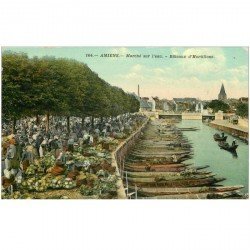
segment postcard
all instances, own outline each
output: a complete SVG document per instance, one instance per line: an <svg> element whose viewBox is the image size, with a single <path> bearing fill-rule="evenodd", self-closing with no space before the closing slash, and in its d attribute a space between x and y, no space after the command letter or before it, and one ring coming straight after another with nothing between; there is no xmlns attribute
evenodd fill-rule
<svg viewBox="0 0 250 250"><path fill-rule="evenodd" d="M249 52L247 47L50 47L2 47L1 55L2 63L2 108L1 199L239 199L248 199L249 174L248 161L249 150L248 143L248 106Z"/></svg>

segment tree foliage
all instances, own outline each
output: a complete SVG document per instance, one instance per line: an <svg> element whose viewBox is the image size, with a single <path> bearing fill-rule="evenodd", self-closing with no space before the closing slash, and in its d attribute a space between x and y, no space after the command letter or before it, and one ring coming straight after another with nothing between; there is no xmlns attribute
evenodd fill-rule
<svg viewBox="0 0 250 250"><path fill-rule="evenodd" d="M121 89L110 85L102 79L85 64L74 60L50 57L46 57L40 58L36 57L30 58L25 54L6 52L2 54L2 64L3 68L2 75L2 113L4 119L18 119L25 116L43 115L72 116L87 117L85 116L100 117L104 117L122 114L129 112L137 112L139 109L139 102L133 95L126 93Z"/></svg>
<svg viewBox="0 0 250 250"><path fill-rule="evenodd" d="M240 116L246 118L244 117L248 117L248 103L239 103L236 108L236 114Z"/></svg>
<svg viewBox="0 0 250 250"><path fill-rule="evenodd" d="M218 112L220 110L224 112L225 112L229 111L230 107L228 104L223 102L224 101L218 100L213 100L209 103L208 103L207 107L211 108L212 110L213 108L213 112Z"/></svg>

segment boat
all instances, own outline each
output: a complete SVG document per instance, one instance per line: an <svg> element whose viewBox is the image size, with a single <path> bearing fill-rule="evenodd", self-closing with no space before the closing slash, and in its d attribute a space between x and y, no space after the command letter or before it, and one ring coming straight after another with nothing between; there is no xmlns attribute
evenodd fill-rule
<svg viewBox="0 0 250 250"><path fill-rule="evenodd" d="M210 166L204 166L190 167L186 167L189 165L179 164L171 164L169 165L153 165L149 166L145 165L141 165L135 166L137 165L131 166L125 166L124 171L137 172L182 172L188 170L195 171L207 168Z"/></svg>
<svg viewBox="0 0 250 250"><path fill-rule="evenodd" d="M143 150L137 151L139 150L134 150L130 155L138 157L153 157L151 156L160 157L166 157L170 156L175 155L179 157L187 156L188 155L192 155L192 151L189 150L185 151L169 151L166 149L165 148L165 152L151 152Z"/></svg>
<svg viewBox="0 0 250 250"><path fill-rule="evenodd" d="M215 193L216 192L222 192L235 191L244 188L244 186L240 185L236 185L234 186L213 186L195 187L181 188L177 188L157 187L143 187L137 188L133 186L129 186L129 189L133 191L136 189L138 194L144 196L151 196L170 195L189 194L212 193L211 192Z"/></svg>
<svg viewBox="0 0 250 250"><path fill-rule="evenodd" d="M189 150L184 151L176 150L171 150L171 151L166 148L161 149L163 150L159 149L154 149L156 150L151 149L147 149L147 151L145 154L145 148L144 150L140 149L138 150L134 150L132 154L130 155L145 157L162 157L175 155L178 156L183 156L192 154L193 153Z"/></svg>
<svg viewBox="0 0 250 250"><path fill-rule="evenodd" d="M185 194L167 195L158 196L148 197L140 197L140 199L218 199L235 198L239 198L243 196L238 192L236 191L232 191L230 192L215 192L217 193L211 192L206 193L190 194Z"/></svg>
<svg viewBox="0 0 250 250"><path fill-rule="evenodd" d="M180 131L196 131L200 129L196 127L184 128L180 128L182 127L178 128Z"/></svg>
<svg viewBox="0 0 250 250"><path fill-rule="evenodd" d="M182 178L189 177L195 175L209 175L212 173L209 171L197 171L193 170L195 171L190 171L172 172L128 172L127 170L126 174L128 177L139 178L148 178L152 177L154 178L158 177L171 178Z"/></svg>
<svg viewBox="0 0 250 250"><path fill-rule="evenodd" d="M206 175L204 176L199 176L190 178L186 178L172 179L170 180L163 177L164 178L158 177L160 178L127 178L128 181L130 185L135 185L139 187L143 187L155 185L155 186L176 187L186 187L205 186L212 185L214 184L225 180L225 178L216 178L212 176L210 176L206 177Z"/></svg>
<svg viewBox="0 0 250 250"><path fill-rule="evenodd" d="M221 136L217 133L213 135L215 141L226 141L227 140L227 136L222 136L224 137Z"/></svg>
<svg viewBox="0 0 250 250"><path fill-rule="evenodd" d="M142 161L141 162L125 163L125 166L132 168L134 167L138 168L142 168L145 169L145 167L151 167L155 166L157 167L158 165L161 166L163 165L167 167L184 167L192 165L190 162L190 164L178 163L173 163L163 164L159 163L153 164L152 165L146 162Z"/></svg>
<svg viewBox="0 0 250 250"><path fill-rule="evenodd" d="M208 165L204 165L206 166L196 166L191 168L195 168L197 170L205 169L206 168L211 167Z"/></svg>
<svg viewBox="0 0 250 250"><path fill-rule="evenodd" d="M181 166L175 166L171 167L167 165L153 165L149 167L145 166L143 168L139 167L125 167L124 169L125 171L138 172L148 172L146 171L155 172L180 172L185 170L186 168L186 166L185 165Z"/></svg>
<svg viewBox="0 0 250 250"><path fill-rule="evenodd" d="M237 144L233 145L230 146L229 143L223 142L219 142L219 144L218 144L220 148L231 152L235 152L236 148L237 150L238 145Z"/></svg>
<svg viewBox="0 0 250 250"><path fill-rule="evenodd" d="M138 172L177 172L184 171L188 165L189 164L184 164L180 163L176 164L153 164L153 165L145 163L136 163L138 164L133 164L125 165L125 168L123 168L127 171Z"/></svg>
<svg viewBox="0 0 250 250"><path fill-rule="evenodd" d="M132 156L130 155L127 161L128 162L136 163L136 162L145 160L145 163L154 164L167 164L178 163L182 163L182 162L192 158L190 155L180 156L182 157L178 156L177 155L177 159L174 160L172 157L152 157L152 156L148 158L144 157L138 157Z"/></svg>

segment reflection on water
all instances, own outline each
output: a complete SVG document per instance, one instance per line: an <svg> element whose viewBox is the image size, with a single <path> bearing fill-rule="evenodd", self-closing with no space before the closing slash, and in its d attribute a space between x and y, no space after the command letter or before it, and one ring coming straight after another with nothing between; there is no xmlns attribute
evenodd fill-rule
<svg viewBox="0 0 250 250"><path fill-rule="evenodd" d="M238 155L236 151L234 152L229 152L232 154L233 158L238 158Z"/></svg>
<svg viewBox="0 0 250 250"><path fill-rule="evenodd" d="M177 126L182 127L197 127L201 130L195 131L188 131L182 132L189 140L192 144L194 152L193 158L185 162L189 163L193 163L198 166L203 165L208 165L210 166L209 170L221 177L225 177L227 179L219 184L226 185L244 185L245 187L242 192L248 193L248 152L249 152L248 145L241 141L237 140L238 147L235 152L230 152L219 147L217 142L213 140L213 135L221 132L204 124L200 121L184 120ZM226 136L228 136L227 141L230 145L235 138L229 134L225 133Z"/></svg>

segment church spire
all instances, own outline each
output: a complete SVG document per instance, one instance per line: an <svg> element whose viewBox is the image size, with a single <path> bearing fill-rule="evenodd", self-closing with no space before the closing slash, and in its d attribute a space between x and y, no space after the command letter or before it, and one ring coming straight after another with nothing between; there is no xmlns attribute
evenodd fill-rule
<svg viewBox="0 0 250 250"><path fill-rule="evenodd" d="M227 96L225 91L224 84L222 83L219 95L218 96L218 100L226 100L227 98Z"/></svg>

